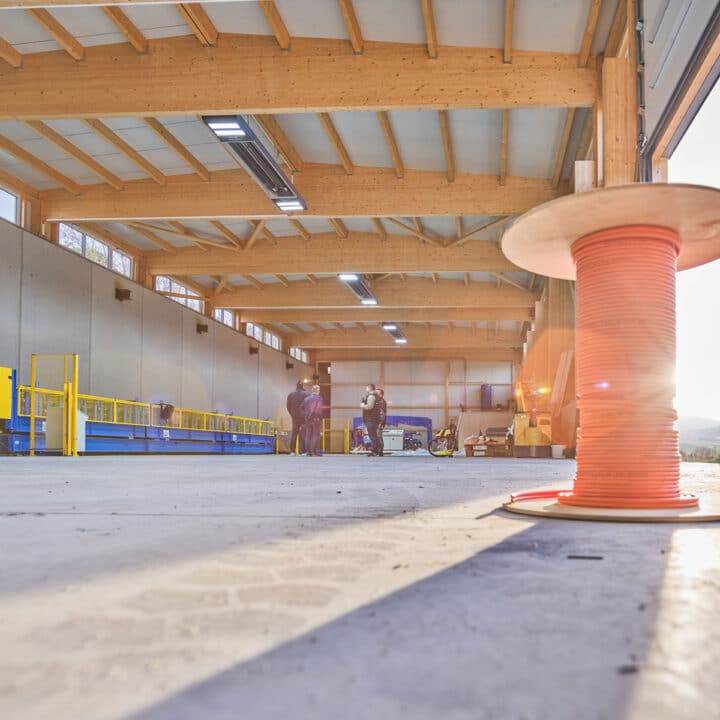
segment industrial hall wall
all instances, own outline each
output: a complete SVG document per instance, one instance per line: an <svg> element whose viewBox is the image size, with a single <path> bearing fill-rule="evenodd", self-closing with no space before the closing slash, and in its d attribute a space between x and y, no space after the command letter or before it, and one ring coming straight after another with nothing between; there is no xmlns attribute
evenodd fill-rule
<svg viewBox="0 0 720 720"><path fill-rule="evenodd" d="M287 355L261 344L258 354L249 355L250 340L246 336L12 224L0 220L0 365L19 369L19 381L28 385L30 353L78 353L80 357L80 393L147 402L165 401L179 407L227 413L273 420L277 406L284 406L286 396L300 377L313 375L311 368L293 359L294 369L286 369ZM132 298L121 303L115 297L115 288L130 289ZM197 323L208 324L208 333L197 333Z"/></svg>

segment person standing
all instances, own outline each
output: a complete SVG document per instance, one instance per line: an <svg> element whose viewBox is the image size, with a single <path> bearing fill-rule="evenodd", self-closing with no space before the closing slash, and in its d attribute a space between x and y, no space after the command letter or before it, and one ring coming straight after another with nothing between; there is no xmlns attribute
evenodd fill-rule
<svg viewBox="0 0 720 720"><path fill-rule="evenodd" d="M308 456L320 456L319 449L323 411L323 401L320 395L320 385L313 385L311 393L303 401L301 407L303 418L303 426L305 453Z"/></svg>
<svg viewBox="0 0 720 720"><path fill-rule="evenodd" d="M300 454L304 452L302 427L303 421L303 415L301 409L302 403L309 393L304 390L304 383L301 381L297 381L296 390L290 393L287 398L286 407L291 418L292 424L292 428L290 438L290 455ZM297 447L298 443L299 438L299 448Z"/></svg>
<svg viewBox="0 0 720 720"><path fill-rule="evenodd" d="M378 387L377 392L377 396L376 403L379 408L379 422L377 434L378 444L378 456L384 456L384 443L383 432L386 425L387 417L387 404L384 398L384 389Z"/></svg>
<svg viewBox="0 0 720 720"><path fill-rule="evenodd" d="M361 401L362 417L370 439L372 451L371 449L370 457L379 455L378 448L378 440L377 436L379 425L379 415L380 409L377 403L378 396L375 385L371 383L366 386L366 394Z"/></svg>

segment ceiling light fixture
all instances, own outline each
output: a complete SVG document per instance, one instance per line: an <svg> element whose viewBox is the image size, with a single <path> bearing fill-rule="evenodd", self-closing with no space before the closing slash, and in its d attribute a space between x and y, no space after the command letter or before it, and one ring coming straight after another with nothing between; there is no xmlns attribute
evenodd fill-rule
<svg viewBox="0 0 720 720"><path fill-rule="evenodd" d="M360 301L362 305L370 306L377 305L378 301L374 298L364 298Z"/></svg>
<svg viewBox="0 0 720 720"><path fill-rule="evenodd" d="M307 209L307 205L293 184L247 122L240 116L231 116L209 117L203 116L203 121L221 142L228 146L240 163L274 203L282 213L299 212Z"/></svg>
<svg viewBox="0 0 720 720"><path fill-rule="evenodd" d="M393 323L383 323L382 325L383 329L389 331L393 330L397 330L397 324Z"/></svg>
<svg viewBox="0 0 720 720"><path fill-rule="evenodd" d="M383 329L389 333L397 344L407 344L407 339L398 324L394 322L383 322L382 325Z"/></svg>
<svg viewBox="0 0 720 720"><path fill-rule="evenodd" d="M359 273L339 273L338 278L347 285L360 300L362 305L373 306L378 304L378 300L374 295L367 279Z"/></svg>
<svg viewBox="0 0 720 720"><path fill-rule="evenodd" d="M355 282L359 280L359 275L354 273L340 273L338 277L341 281L346 282Z"/></svg>

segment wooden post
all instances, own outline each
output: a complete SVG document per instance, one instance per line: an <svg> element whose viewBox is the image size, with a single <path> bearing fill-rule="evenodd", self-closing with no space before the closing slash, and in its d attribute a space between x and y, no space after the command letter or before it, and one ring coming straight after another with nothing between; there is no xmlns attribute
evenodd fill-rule
<svg viewBox="0 0 720 720"><path fill-rule="evenodd" d="M604 183L605 187L628 184L635 181L637 154L637 106L635 60L628 58L608 58L603 61L602 76L602 146Z"/></svg>

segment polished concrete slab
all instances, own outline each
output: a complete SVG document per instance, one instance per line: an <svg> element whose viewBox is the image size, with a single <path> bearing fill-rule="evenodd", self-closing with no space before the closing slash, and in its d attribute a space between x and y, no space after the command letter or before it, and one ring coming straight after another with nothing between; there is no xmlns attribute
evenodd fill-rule
<svg viewBox="0 0 720 720"><path fill-rule="evenodd" d="M511 492L546 487L569 487L574 470L573 461L503 459L219 457L0 458L0 716L11 718L141 718L145 720L204 718L569 718L720 718L720 624L720 525L624 525L513 516L498 508ZM719 497L720 465L684 465L683 489Z"/></svg>

